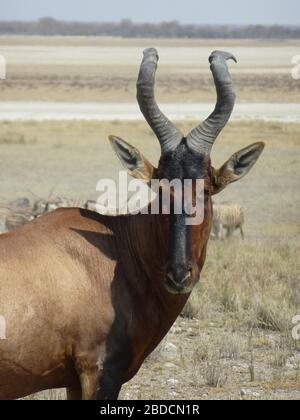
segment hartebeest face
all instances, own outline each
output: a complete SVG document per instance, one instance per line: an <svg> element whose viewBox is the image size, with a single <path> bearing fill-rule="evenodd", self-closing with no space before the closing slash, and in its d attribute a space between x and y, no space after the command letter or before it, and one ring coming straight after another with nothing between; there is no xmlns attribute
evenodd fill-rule
<svg viewBox="0 0 300 420"><path fill-rule="evenodd" d="M218 98L214 112L201 124L197 127L186 137L167 119L157 106L154 95L155 74L158 60L158 55L156 49L147 49L144 54L137 85L137 97L142 113L157 137L161 145L161 157L156 169L151 164L137 149L118 137L110 136L111 143L121 161L132 176L149 182L154 179L172 181L181 180L182 189L180 197L183 211L179 215L171 205L168 230L168 257L166 267L165 286L170 293L177 294L189 294L197 282L204 262L207 243L210 233L212 221L212 206L211 197L224 189L227 185L240 179L246 175L256 162L264 147L264 143L256 143L234 154L220 169L216 170L211 166L210 152L214 142L221 131L228 121L234 107L235 95L226 60L235 59L230 53L215 51L210 57L211 69L214 77ZM184 210L187 206L186 200L192 201L193 207L197 201L197 190L195 185L197 180L202 180L202 193L204 198L201 204L203 217L198 224L187 224L187 215ZM190 180L190 191L184 190L185 180ZM177 198L174 192L170 192L170 199L173 204Z"/></svg>
<svg viewBox="0 0 300 420"><path fill-rule="evenodd" d="M169 236L168 240L169 248L166 275L166 287L170 293L190 293L192 289L199 279L200 271L199 263L204 252L209 237L211 218L212 220L211 201L211 188L212 182L210 161L209 157L201 153L191 149L188 145L186 137L179 144L176 149L168 152L162 155L157 169L154 173L156 178L160 180L167 180L170 184L175 180L180 181L181 191L172 191L170 199L172 204L170 209L169 224ZM197 214L201 214L201 223L189 224L186 221L192 216L185 211L191 203L195 210L194 218ZM196 180L204 180L203 184L201 184L201 195L204 195L204 199L199 204L197 209L197 195ZM173 202L177 199L182 201L182 213L176 214ZM189 182L188 186L186 183L187 179ZM179 197L175 196L179 193Z"/></svg>

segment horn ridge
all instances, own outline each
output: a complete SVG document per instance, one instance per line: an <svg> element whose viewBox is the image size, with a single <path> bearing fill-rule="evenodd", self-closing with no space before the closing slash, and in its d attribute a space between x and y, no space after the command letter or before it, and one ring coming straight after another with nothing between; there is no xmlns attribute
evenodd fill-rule
<svg viewBox="0 0 300 420"><path fill-rule="evenodd" d="M154 87L155 85L155 78L159 57L157 50L154 48L149 48L143 51L143 59L140 68L137 84L137 99L140 109L149 125L159 140L161 147L163 153L167 152L176 148L183 138L183 135L180 131L162 112L158 106L155 97Z"/></svg>
<svg viewBox="0 0 300 420"><path fill-rule="evenodd" d="M232 79L228 68L227 61L231 59L236 62L237 61L234 55L228 52L222 51L213 51L209 58L210 66L213 76L217 94L217 102L214 110L207 119L193 130L190 133L187 137L187 143L190 148L203 153L209 154L217 137L228 122L234 108L236 96Z"/></svg>

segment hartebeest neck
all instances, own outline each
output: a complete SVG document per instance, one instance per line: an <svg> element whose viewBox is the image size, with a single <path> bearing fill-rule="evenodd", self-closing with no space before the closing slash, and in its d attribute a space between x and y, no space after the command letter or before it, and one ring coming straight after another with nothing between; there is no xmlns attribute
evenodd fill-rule
<svg viewBox="0 0 300 420"><path fill-rule="evenodd" d="M140 268L154 286L160 288L165 274L168 251L168 240L169 216L163 215L136 215L138 216L129 217L127 220L128 235L131 239L130 251L134 254L133 257L139 262Z"/></svg>
<svg viewBox="0 0 300 420"><path fill-rule="evenodd" d="M144 215L130 216L121 221L120 229L123 235L127 230L127 249L125 253L123 248L122 256L126 256L127 261L123 261L126 272L127 281L133 282L132 289L134 289L136 294L144 298L146 296L156 298L164 308L172 316L177 317L186 302L188 295L176 296L172 295L166 290L165 286L167 267L167 263L169 255L169 244L170 240L169 235L170 219L169 215L150 215ZM135 263L128 265L128 258Z"/></svg>

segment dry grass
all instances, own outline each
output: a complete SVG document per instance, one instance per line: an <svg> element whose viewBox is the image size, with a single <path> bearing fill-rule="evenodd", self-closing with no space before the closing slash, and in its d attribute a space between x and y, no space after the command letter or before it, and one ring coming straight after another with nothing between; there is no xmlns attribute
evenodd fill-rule
<svg viewBox="0 0 300 420"><path fill-rule="evenodd" d="M124 68L118 72L111 65L104 68L97 66L70 66L66 65L62 66L52 65L45 67L37 64L24 66L16 65L8 66L8 79L0 84L0 95L2 101L35 101L98 102L134 102L136 91L137 65L130 68ZM273 74L264 69L259 73L233 74L240 101L245 102L276 102L299 103L300 97L300 84L288 74ZM157 96L160 101L167 102L207 102L212 103L215 99L212 79L208 69L201 74L187 70L179 72L174 66L160 70L157 82Z"/></svg>
<svg viewBox="0 0 300 420"><path fill-rule="evenodd" d="M215 319L216 315L222 314L246 328L258 328L262 330L273 331L281 333L283 337L291 335L292 319L298 312L300 307L299 292L300 280L299 275L300 265L297 259L300 249L300 241L296 241L291 245L288 240L283 245L266 240L263 244L256 241L247 241L242 243L238 240L233 240L229 242L211 242L205 270L201 283L194 291L189 304L189 318L194 317L200 320L208 322ZM286 252L281 253L284 245Z"/></svg>

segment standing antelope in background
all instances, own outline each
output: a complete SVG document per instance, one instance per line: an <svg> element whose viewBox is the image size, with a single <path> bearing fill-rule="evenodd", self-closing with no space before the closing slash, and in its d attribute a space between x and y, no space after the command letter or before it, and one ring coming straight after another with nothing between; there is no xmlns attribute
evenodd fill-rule
<svg viewBox="0 0 300 420"><path fill-rule="evenodd" d="M263 143L256 143L236 153L218 171L211 166L210 152L215 140L227 122L234 107L235 95L226 60L234 58L230 53L216 51L211 54L210 61L217 92L217 104L213 113L186 137L162 114L155 101L154 86L158 55L156 49L147 49L144 54L137 85L137 98L142 112L160 142L161 156L157 169L153 167L138 150L117 137L111 137L111 141L120 159L132 175L147 181L154 179L204 180L204 220L201 225L189 226L185 225L185 214L146 214L118 216L104 216L84 209L61 209L41 217L14 231L0 237L0 312L6 320L6 340L0 341L0 399L12 399L50 388L67 387L68 399L116 399L123 384L131 379L138 371L146 357L152 352L167 333L182 310L194 286L199 280L204 263L212 222L212 196L247 174L265 147ZM192 183L191 192L196 194Z"/></svg>
<svg viewBox="0 0 300 420"><path fill-rule="evenodd" d="M226 230L226 238L231 237L235 230L239 228L241 235L242 239L244 239L244 235L243 226L245 221L243 208L238 204L226 203L217 204L213 203L213 227L212 229L215 239L222 239L223 235L223 229Z"/></svg>

